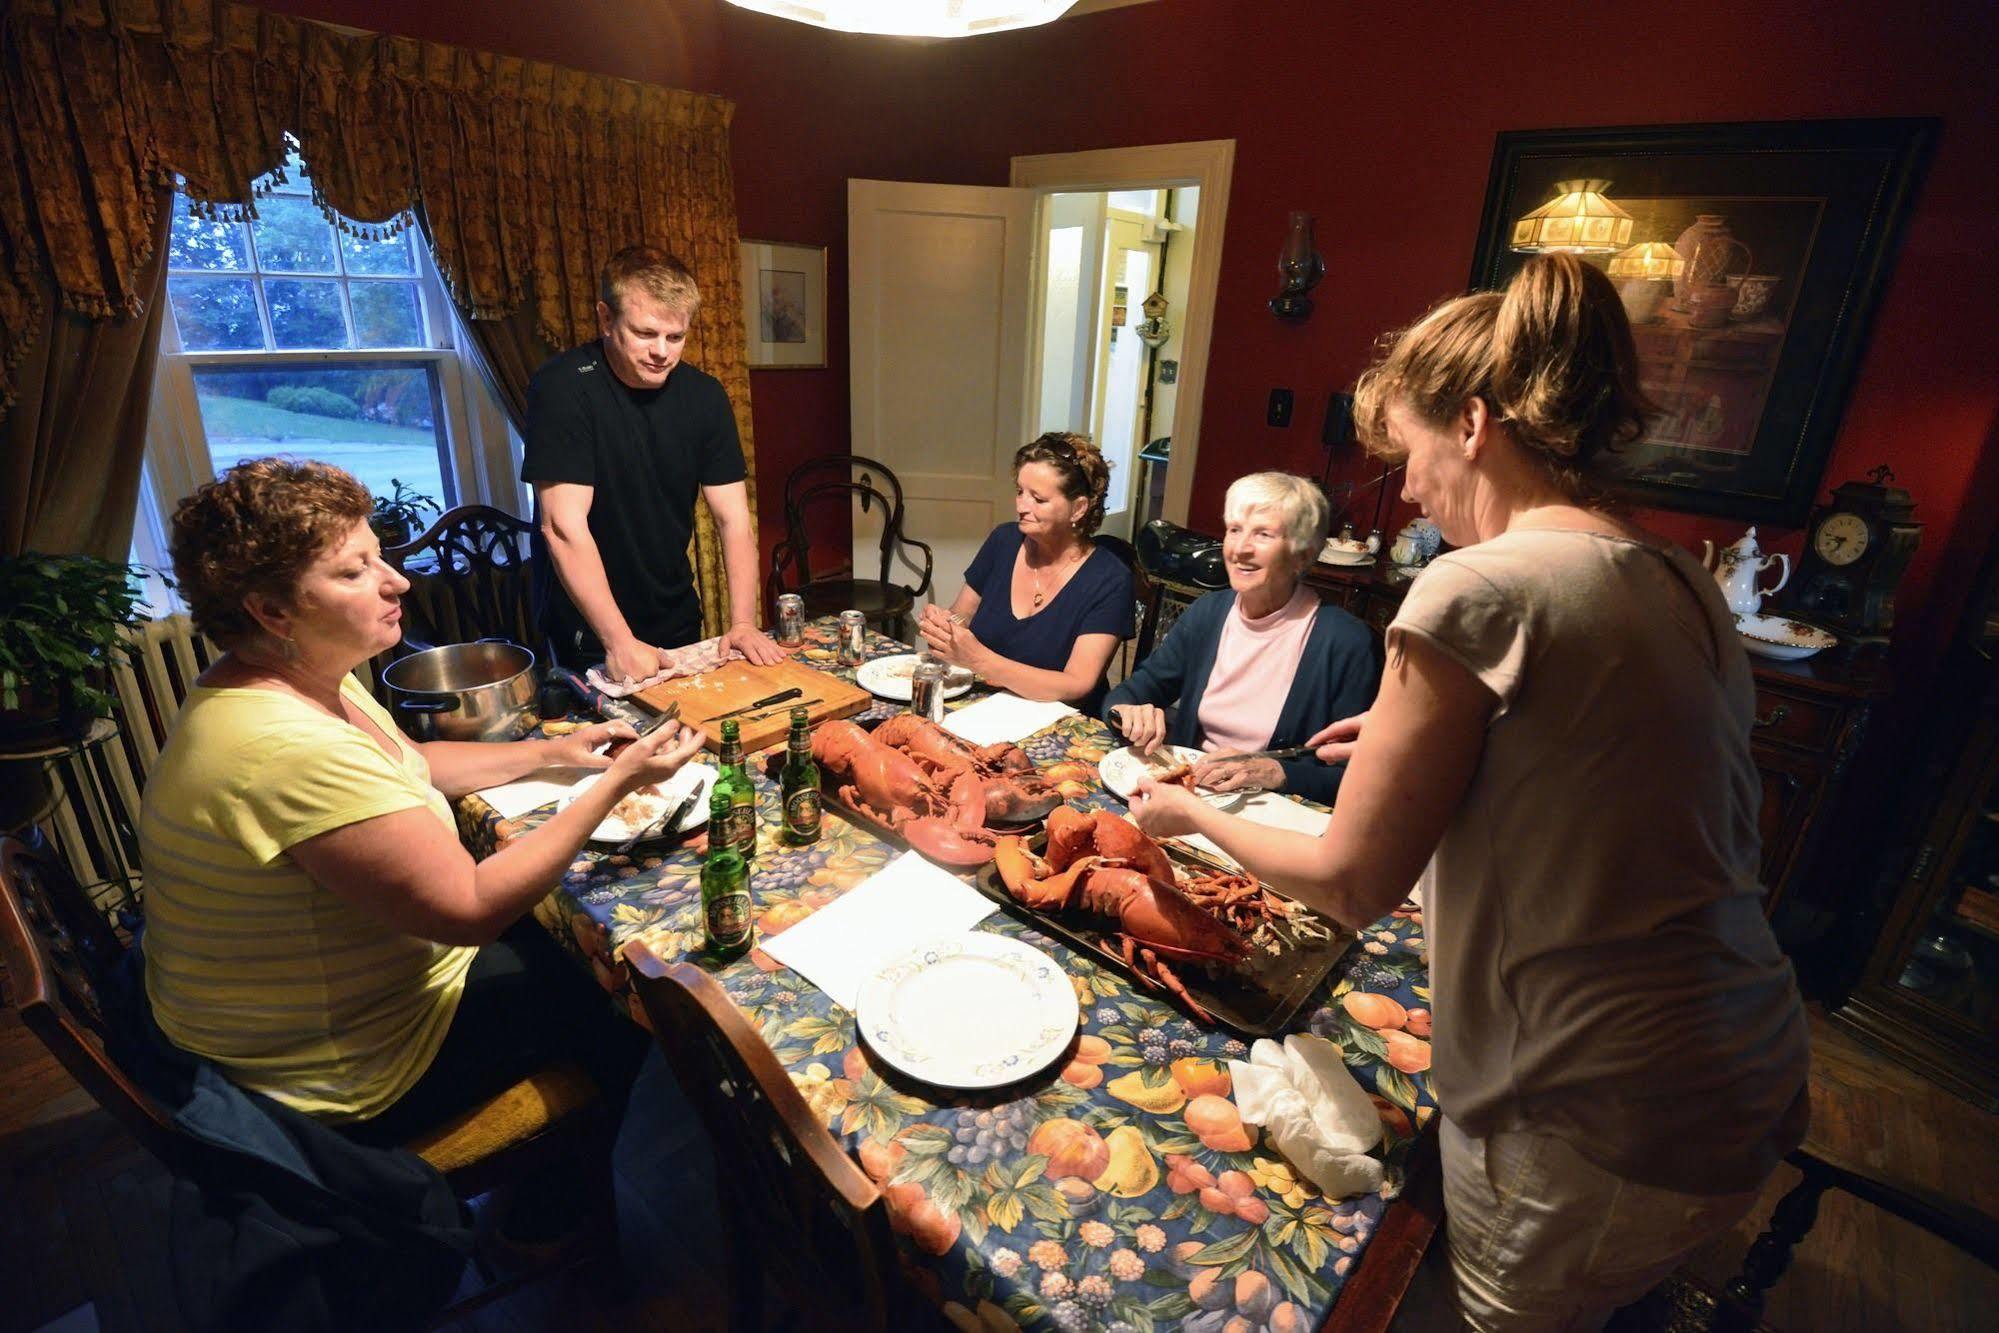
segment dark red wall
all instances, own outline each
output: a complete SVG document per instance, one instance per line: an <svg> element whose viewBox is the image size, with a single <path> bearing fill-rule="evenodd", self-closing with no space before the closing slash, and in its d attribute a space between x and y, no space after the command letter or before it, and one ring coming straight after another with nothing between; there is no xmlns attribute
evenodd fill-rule
<svg viewBox="0 0 1999 1333"><path fill-rule="evenodd" d="M851 177L1004 184L1012 155L1194 139L1235 138L1237 146L1192 521L1213 525L1227 480L1254 465L1320 472L1317 429L1326 393L1355 377L1376 336L1465 284L1496 131L1581 125L1888 115L1940 115L1944 130L1856 381L1822 490L1886 461L1917 500L1925 539L1904 587L1897 638L1911 676L1925 674L1999 512L1999 135L1988 56L1999 47L1999 9L1982 0L1826 5L1704 0L1534 10L1466 2L1395 6L1336 5L1317 0L1160 0L1019 33L924 44L832 35L703 0L577 0L566 4L291 0L270 6L318 18L515 53L732 96L738 209L746 237L828 244L833 304L829 368L752 374L766 548L776 538L778 481L798 460L848 447L844 183ZM1286 210L1312 210L1329 267L1309 323L1284 326L1266 311ZM1649 519L1676 539L1733 538L1739 526L1664 514ZM1301 408L1287 431L1261 425L1267 390L1293 387ZM1798 533L1763 530L1765 547L1797 552Z"/></svg>

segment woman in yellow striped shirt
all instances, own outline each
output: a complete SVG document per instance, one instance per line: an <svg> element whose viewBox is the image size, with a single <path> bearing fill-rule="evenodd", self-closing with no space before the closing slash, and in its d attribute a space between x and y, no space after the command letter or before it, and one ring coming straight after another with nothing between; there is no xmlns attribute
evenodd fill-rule
<svg viewBox="0 0 1999 1333"><path fill-rule="evenodd" d="M145 793L139 835L147 879L145 989L162 1032L184 1049L213 1061L237 1083L380 1144L405 1141L559 1057L583 1063L617 1111L647 1046L644 1037L524 914L552 888L611 805L640 785L670 777L701 745L698 732L663 727L607 761L593 747L633 733L621 722L585 728L561 739L506 744L411 742L349 673L401 639L399 600L409 583L385 561L367 523L371 497L353 477L325 464L264 459L238 465L180 505L172 539L175 574L197 626L226 650L192 688ZM606 769L606 775L545 824L479 863L460 844L448 799L554 764Z"/></svg>

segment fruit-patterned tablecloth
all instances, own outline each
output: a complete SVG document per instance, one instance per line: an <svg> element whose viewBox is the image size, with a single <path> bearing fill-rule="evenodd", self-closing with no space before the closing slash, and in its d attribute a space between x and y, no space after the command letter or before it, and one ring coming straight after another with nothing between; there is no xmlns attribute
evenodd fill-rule
<svg viewBox="0 0 1999 1333"><path fill-rule="evenodd" d="M827 1125L885 1190L892 1224L909 1247L916 1279L959 1327L1133 1330L1306 1330L1320 1327L1401 1185L1403 1159L1434 1108L1428 1088L1429 994L1422 911L1410 903L1366 929L1294 1025L1340 1043L1352 1074L1374 1098L1388 1129L1388 1181L1376 1195L1329 1201L1294 1173L1235 1112L1226 1061L1246 1055L1242 1040L1192 1021L1163 999L1001 912L982 927L1031 942L1064 964L1082 1004L1081 1032L1071 1058L1002 1102L938 1090L934 1100L893 1089L871 1070L848 1011L758 949L715 973ZM699 852L690 846L663 856L582 853L536 914L642 1022L615 950L635 937L670 962L700 954ZM881 868L897 851L829 810L817 845L791 849L779 839L776 787L759 773L761 839L752 883L761 935L783 931ZM1118 807L1096 778L1096 762L1118 742L1100 721L1076 715L1032 737L1024 748L1080 807ZM475 798L460 804L461 830L481 853L547 814L507 822ZM795 652L811 664L851 679L834 661L832 622L816 622ZM871 657L908 649L870 634Z"/></svg>

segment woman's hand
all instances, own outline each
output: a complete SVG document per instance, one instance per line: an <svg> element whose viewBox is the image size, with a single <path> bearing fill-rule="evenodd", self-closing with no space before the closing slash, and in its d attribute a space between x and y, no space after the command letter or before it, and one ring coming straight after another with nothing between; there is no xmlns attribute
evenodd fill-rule
<svg viewBox="0 0 1999 1333"><path fill-rule="evenodd" d="M1141 830L1155 837L1176 837L1197 832L1196 817L1208 807L1194 793L1179 784L1158 784L1150 774L1142 775L1130 801L1131 818Z"/></svg>
<svg viewBox="0 0 1999 1333"><path fill-rule="evenodd" d="M623 794L649 783L657 783L669 778L702 749L705 739L701 731L676 723L658 727L649 734L635 740L610 762L606 778Z"/></svg>
<svg viewBox="0 0 1999 1333"><path fill-rule="evenodd" d="M1309 738L1306 743L1314 747L1317 758L1322 762L1330 764L1343 762L1351 758L1368 716L1367 711L1334 722Z"/></svg>
<svg viewBox="0 0 1999 1333"><path fill-rule="evenodd" d="M1111 720L1140 756L1150 755L1165 739L1167 727L1165 712L1154 704L1121 704L1111 708Z"/></svg>
<svg viewBox="0 0 1999 1333"><path fill-rule="evenodd" d="M541 742L547 766L561 766L588 769L602 769L611 766L612 757L595 751L609 743L632 740L637 736L634 728L621 720L587 725L565 735Z"/></svg>
<svg viewBox="0 0 1999 1333"><path fill-rule="evenodd" d="M1192 776L1197 787L1216 792L1228 792L1246 789L1271 791L1281 789L1287 776L1278 761L1267 758L1225 760L1203 760L1195 764Z"/></svg>
<svg viewBox="0 0 1999 1333"><path fill-rule="evenodd" d="M985 650L984 646L967 625L961 624L934 605L927 608L919 625L920 633L932 653L949 664L976 671Z"/></svg>

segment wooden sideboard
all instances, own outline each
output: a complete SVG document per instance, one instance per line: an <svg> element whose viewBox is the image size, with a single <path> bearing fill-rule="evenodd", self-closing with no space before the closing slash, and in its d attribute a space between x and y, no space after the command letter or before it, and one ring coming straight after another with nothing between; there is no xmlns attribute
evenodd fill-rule
<svg viewBox="0 0 1999 1333"><path fill-rule="evenodd" d="M1824 655L1795 663L1752 657L1757 696L1753 753L1763 784L1760 824L1763 844L1762 878L1769 891L1765 912L1774 914L1786 895L1808 877L1849 764L1861 742L1871 710L1889 691L1889 678L1876 666L1837 661ZM1324 599L1338 604L1381 634L1392 619L1409 582L1385 560L1355 569L1316 564L1304 579ZM1157 633L1163 635L1180 609L1207 590L1161 579Z"/></svg>

